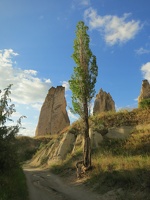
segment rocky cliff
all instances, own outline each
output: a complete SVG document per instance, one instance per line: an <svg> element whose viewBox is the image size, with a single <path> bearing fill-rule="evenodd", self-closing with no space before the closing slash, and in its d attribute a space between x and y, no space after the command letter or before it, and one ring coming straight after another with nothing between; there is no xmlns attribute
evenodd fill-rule
<svg viewBox="0 0 150 200"><path fill-rule="evenodd" d="M58 88L51 87L48 93L42 106L36 131L35 135L37 136L42 135L53 134L57 134L61 132L64 128L70 125L70 123L66 109L65 89L65 88L61 86L56 87Z"/></svg>
<svg viewBox="0 0 150 200"><path fill-rule="evenodd" d="M115 104L110 94L106 92L101 89L100 89L99 93L96 96L95 102L94 103L93 114L97 114L101 112L110 111L115 111Z"/></svg>
<svg viewBox="0 0 150 200"><path fill-rule="evenodd" d="M143 79L142 84L140 95L138 98L138 104L144 99L150 98L150 85L148 81L149 80L144 80Z"/></svg>

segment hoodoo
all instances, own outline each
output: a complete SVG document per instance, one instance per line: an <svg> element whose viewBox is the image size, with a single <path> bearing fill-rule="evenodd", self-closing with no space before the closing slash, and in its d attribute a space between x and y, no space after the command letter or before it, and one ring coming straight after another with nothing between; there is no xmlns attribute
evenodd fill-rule
<svg viewBox="0 0 150 200"><path fill-rule="evenodd" d="M102 112L111 111L115 111L115 105L114 101L111 96L110 93L108 93L104 91L101 88L99 92L96 96L95 102L94 103L93 114L97 114Z"/></svg>
<svg viewBox="0 0 150 200"><path fill-rule="evenodd" d="M66 105L67 107L65 96L65 87L61 86L57 86L57 88L53 87L50 88L43 104L41 109L38 123L35 135L37 136L41 135L56 134L60 133L64 128L70 125L70 121L66 110Z"/></svg>

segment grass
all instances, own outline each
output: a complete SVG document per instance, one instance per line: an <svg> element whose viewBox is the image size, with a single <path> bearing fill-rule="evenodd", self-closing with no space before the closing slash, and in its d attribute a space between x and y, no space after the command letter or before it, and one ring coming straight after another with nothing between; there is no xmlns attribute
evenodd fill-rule
<svg viewBox="0 0 150 200"><path fill-rule="evenodd" d="M16 141L15 145L17 149L17 151L19 162L23 162L28 160L32 158L33 156L37 151L38 150L48 143L51 139L52 141L52 136L39 137L31 138L33 137L23 136L18 136L17 138L16 136Z"/></svg>
<svg viewBox="0 0 150 200"><path fill-rule="evenodd" d="M83 176L82 182L88 187L96 192L104 195L111 191L117 193L118 191L118 200L126 200L124 199L133 200L150 200L150 125L150 109L135 109L132 111L122 110L118 112L112 112L102 113L98 115L90 117L89 121L92 128L103 135L104 139L99 148L92 151L92 165L93 167L91 171L87 171ZM72 179L76 180L76 170L75 165L77 161L82 160L82 148L79 143L74 153L70 153L65 160L54 163L51 164L50 169L52 172L60 175L64 177L66 181ZM42 155L40 164L44 165L49 157L47 153L50 148L55 140L61 141L63 134L59 135L49 136L45 138L44 137L34 138L36 142L33 141L29 142L27 138L22 138L21 143L23 148L23 143L26 147L25 152L27 154L29 149L27 143L30 144L30 149L36 149L36 153L35 156ZM108 129L112 127L129 126L133 126L137 127L138 124L138 128L134 130L129 138L125 140L108 139L105 135ZM82 120L78 120L71 125L67 130L75 135L82 134L84 129L83 125ZM24 155L24 151L20 151L20 155ZM29 156L33 153L29 151ZM43 152L43 154L39 153Z"/></svg>
<svg viewBox="0 0 150 200"><path fill-rule="evenodd" d="M12 170L6 174L0 175L0 200L29 200L28 193L27 189L25 176L21 168L16 168L18 169Z"/></svg>
<svg viewBox="0 0 150 200"><path fill-rule="evenodd" d="M104 113L99 116L95 116L90 119L90 123L93 128L99 131L102 127L107 128L112 127L117 127L121 125L142 125L143 129L135 130L127 140L121 140L109 139L104 136L104 140L98 150L93 150L92 155L92 161L93 169L82 176L85 178L83 180L84 184L91 189L99 193L104 194L111 191L121 191L118 195L118 200L133 199L140 200L150 200L150 133L149 126L147 126L150 122L150 110L145 110L137 109L131 112L125 111L121 111L118 113ZM82 150L78 148L78 151L73 155L69 154L66 160L51 166L51 170L55 173L70 178L68 177L75 173L75 164L78 160L82 159ZM74 123L76 129L80 129L80 124Z"/></svg>
<svg viewBox="0 0 150 200"><path fill-rule="evenodd" d="M10 169L6 171L2 174L1 172L0 177L0 200L29 200L25 176L21 167L20 167L18 163L13 169L11 168L13 167L9 166ZM42 148L39 146L45 145L50 139L49 137L29 138L31 137L23 136L18 136L14 144L16 149L17 149L17 158L19 162L23 162L31 158L39 148Z"/></svg>
<svg viewBox="0 0 150 200"><path fill-rule="evenodd" d="M58 163L53 163L50 167L50 171L56 174L58 174L62 176L68 176L75 172L75 165L77 161L78 160L82 158L82 149L80 148L78 148L74 154L68 154L67 158L65 160L57 162Z"/></svg>
<svg viewBox="0 0 150 200"><path fill-rule="evenodd" d="M123 200L127 199L146 200L150 200L150 138L150 133L145 133L132 134L128 140L124 141L105 139L101 146L98 150L93 151L92 156L92 160L93 170L87 172L84 176L83 182L86 186L95 191L101 194L104 194L110 191L116 191L120 188L122 192L119 195L118 199ZM82 159L82 150L78 148L78 151L73 156L69 154L66 160L51 166L51 171L62 176L67 177L71 176L76 173L75 170L75 165L76 161Z"/></svg>

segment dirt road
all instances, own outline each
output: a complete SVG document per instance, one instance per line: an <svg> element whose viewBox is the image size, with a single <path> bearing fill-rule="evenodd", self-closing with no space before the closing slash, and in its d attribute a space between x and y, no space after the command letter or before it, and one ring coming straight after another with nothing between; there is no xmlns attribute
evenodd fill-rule
<svg viewBox="0 0 150 200"><path fill-rule="evenodd" d="M100 196L85 189L74 185L67 185L64 180L63 180L59 177L57 175L51 174L48 170L32 169L24 168L24 171L26 176L29 193L30 200L104 200Z"/></svg>

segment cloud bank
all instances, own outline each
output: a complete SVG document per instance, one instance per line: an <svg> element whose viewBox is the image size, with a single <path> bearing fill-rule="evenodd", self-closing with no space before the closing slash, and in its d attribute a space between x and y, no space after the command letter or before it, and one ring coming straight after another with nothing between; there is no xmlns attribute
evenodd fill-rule
<svg viewBox="0 0 150 200"><path fill-rule="evenodd" d="M90 28L91 29L95 29L99 31L103 36L105 41L108 45L112 45L124 43L134 38L137 33L138 33L142 26L141 27L140 21L130 20L129 19L130 15L131 17L131 13L126 13L121 17L120 17L113 15L106 15L104 16L98 15L96 10L92 8L90 8L86 10L85 9L84 16L85 21L87 21Z"/></svg>
<svg viewBox="0 0 150 200"><path fill-rule="evenodd" d="M15 67L15 62L13 62L13 58L19 54L15 52L11 49L3 49L5 50L0 50L0 75L1 73L0 83L1 89L5 89L8 85L13 84L12 89L12 93L11 98L13 102L21 104L29 104L34 107L37 107L33 105L36 105L43 102L43 97L45 97L49 88L50 88L51 84L51 83L50 79L45 79L43 80L37 77L37 71L31 69L29 70L24 70Z"/></svg>

